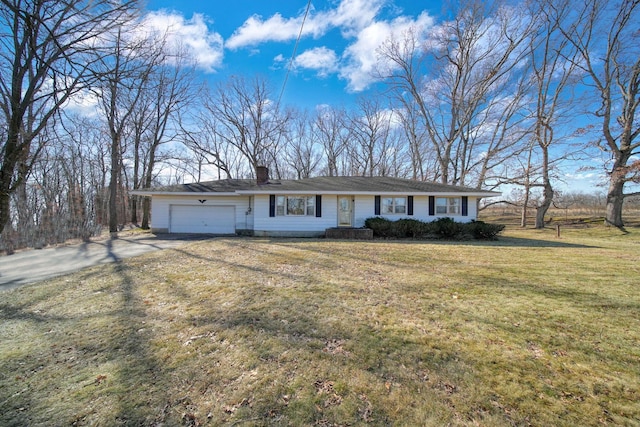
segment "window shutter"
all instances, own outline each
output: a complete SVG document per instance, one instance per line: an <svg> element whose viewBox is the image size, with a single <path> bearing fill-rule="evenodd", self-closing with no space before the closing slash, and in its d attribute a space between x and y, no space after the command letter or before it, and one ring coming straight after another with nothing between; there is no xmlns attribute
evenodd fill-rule
<svg viewBox="0 0 640 427"><path fill-rule="evenodd" d="M428 215L430 216L434 216L435 214L435 196L429 196L428 209Z"/></svg>
<svg viewBox="0 0 640 427"><path fill-rule="evenodd" d="M374 205L374 214L376 215L380 215L381 205L381 196L375 196Z"/></svg>
<svg viewBox="0 0 640 427"><path fill-rule="evenodd" d="M275 195L270 195L269 198L269 217L275 217L276 209L276 199Z"/></svg>
<svg viewBox="0 0 640 427"><path fill-rule="evenodd" d="M410 217L411 216L413 215L414 205L414 197L412 196L408 196L407 205L407 213Z"/></svg>
<svg viewBox="0 0 640 427"><path fill-rule="evenodd" d="M462 196L461 211L461 215L464 216L468 216L468 196Z"/></svg>
<svg viewBox="0 0 640 427"><path fill-rule="evenodd" d="M316 217L322 217L322 196L320 195L316 195L315 201L316 213Z"/></svg>

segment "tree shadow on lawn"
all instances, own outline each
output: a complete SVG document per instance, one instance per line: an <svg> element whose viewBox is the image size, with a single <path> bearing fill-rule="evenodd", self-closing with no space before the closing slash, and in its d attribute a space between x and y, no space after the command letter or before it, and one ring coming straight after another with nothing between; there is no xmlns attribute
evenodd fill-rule
<svg viewBox="0 0 640 427"><path fill-rule="evenodd" d="M16 365L14 371L17 388L19 379L27 387L19 394L10 389L0 395L0 424L19 425L45 425L52 421L61 425L89 424L138 426L162 423L167 415L166 410L170 403L165 390L161 388L167 373L149 346L154 334L146 325L145 307L139 296L127 265L119 261L74 276L74 284L68 280L32 285L38 294L32 299L28 293L25 304L3 304L0 308L0 318L18 322L17 328L31 327L34 343L23 342L14 352L22 357L9 363ZM91 281L104 275L104 269L111 269L115 278L107 287L92 287ZM35 309L48 300L57 301L42 310ZM69 298L83 298L75 309Z"/></svg>
<svg viewBox="0 0 640 427"><path fill-rule="evenodd" d="M566 242L561 240L551 240L535 239L515 237L500 237L496 240L430 240L408 239L376 239L372 241L375 243L402 243L410 245L422 245L426 244L451 246L454 245L484 247L513 247L534 248L538 247L545 248L597 248L597 246L593 246Z"/></svg>
<svg viewBox="0 0 640 427"><path fill-rule="evenodd" d="M416 239L408 238L404 239L390 238L375 238L371 240L326 239L322 238L285 238L275 237L267 238L249 237L243 239L266 242L275 244L287 242L298 242L302 243L306 241L325 242L335 242L373 244L382 244L393 243L411 245L443 245L450 246L454 245L488 247L516 247L533 248L537 247L552 248L599 248L597 246L565 242L560 239L554 240L535 239L515 237L500 237L496 240L457 240L435 239Z"/></svg>
<svg viewBox="0 0 640 427"><path fill-rule="evenodd" d="M114 272L119 278L122 297L122 306L114 325L117 330L108 346L109 358L116 362L117 372L114 386L116 396L107 396L115 401L113 418L118 425L150 425L164 422L166 410L170 403L165 390L157 387L164 387L167 381L163 378L168 375L162 364L154 355L149 343L153 338L153 332L146 323L146 316L144 303L138 295L134 281L128 272L129 268L125 263L117 262L114 265Z"/></svg>

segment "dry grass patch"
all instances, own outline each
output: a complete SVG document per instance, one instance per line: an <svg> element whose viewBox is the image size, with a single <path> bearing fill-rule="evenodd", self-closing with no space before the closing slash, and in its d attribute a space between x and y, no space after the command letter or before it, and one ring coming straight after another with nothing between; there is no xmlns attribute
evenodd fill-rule
<svg viewBox="0 0 640 427"><path fill-rule="evenodd" d="M637 425L640 419L640 296L640 239L637 230L625 235L610 229L567 230L559 241L552 230L508 230L500 241L451 243L399 241L364 242L237 238L194 243L3 293L0 308L0 425L113 425L479 425Z"/></svg>

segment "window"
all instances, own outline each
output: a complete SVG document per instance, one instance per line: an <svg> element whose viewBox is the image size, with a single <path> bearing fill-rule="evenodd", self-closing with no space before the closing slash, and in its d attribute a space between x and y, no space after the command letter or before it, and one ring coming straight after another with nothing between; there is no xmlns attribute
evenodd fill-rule
<svg viewBox="0 0 640 427"><path fill-rule="evenodd" d="M443 214L456 215L460 214L461 199L456 197L446 198L448 197L437 197L435 204L436 210L436 214Z"/></svg>
<svg viewBox="0 0 640 427"><path fill-rule="evenodd" d="M315 196L276 196L276 216L283 216L287 215L296 216L313 216L316 214L315 207Z"/></svg>
<svg viewBox="0 0 640 427"><path fill-rule="evenodd" d="M382 209L382 214L406 214L406 198L402 197L397 198L387 197L383 197L381 205Z"/></svg>

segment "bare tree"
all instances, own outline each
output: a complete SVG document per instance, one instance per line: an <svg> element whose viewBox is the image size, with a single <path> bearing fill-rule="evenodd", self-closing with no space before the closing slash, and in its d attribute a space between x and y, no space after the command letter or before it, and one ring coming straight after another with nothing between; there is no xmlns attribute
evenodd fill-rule
<svg viewBox="0 0 640 427"><path fill-rule="evenodd" d="M604 0L585 0L575 12L576 17L574 21L561 27L566 38L578 51L579 55L574 64L588 76L587 83L597 98L593 113L601 122L602 137L598 140L598 146L609 155L607 170L609 183L607 197L605 223L620 228L624 226L622 215L625 198L640 195L640 191L625 193L625 184L640 182L640 162L632 160L633 156L640 154L640 124L638 118L638 107L640 103L640 35L637 24L640 20L640 3L636 0L622 0L618 2L611 2Z"/></svg>
<svg viewBox="0 0 640 427"><path fill-rule="evenodd" d="M382 109L378 99L360 98L358 102L358 107L350 113L348 123L351 142L349 146L350 160L353 166L353 174L365 176L384 175L384 165L390 133L390 111Z"/></svg>
<svg viewBox="0 0 640 427"><path fill-rule="evenodd" d="M307 114L299 113L292 118L289 130L286 135L286 143L283 155L283 159L286 164L295 171L295 175L296 179L310 178L317 169L321 161L321 157L315 137L311 130Z"/></svg>
<svg viewBox="0 0 640 427"><path fill-rule="evenodd" d="M106 173L102 168L103 153L100 149L101 143L100 134L93 121L86 118L74 116L65 116L64 120L56 121L56 127L49 126L37 137L55 140L55 144L45 144L31 168L28 175L12 196L16 225L15 230L10 226L5 228L4 249L8 251L24 247L40 247L74 238L87 239L99 230L99 195L104 185Z"/></svg>
<svg viewBox="0 0 640 427"><path fill-rule="evenodd" d="M410 159L411 178L415 180L425 181L426 180L435 180L431 172L436 169L435 164L435 159L430 150L428 150L426 129L421 124L419 113L415 102L407 98L399 97L401 107L394 111L400 122L404 140L407 140Z"/></svg>
<svg viewBox="0 0 640 427"><path fill-rule="evenodd" d="M0 41L0 104L6 129L0 150L0 233L10 218L10 196L21 183L43 149L42 145L33 146L35 141L45 145L49 140L37 138L70 97L87 87L95 76L92 68L100 53L93 46L100 35L121 24L123 20L135 7L137 1L87 0L0 0L0 18L4 33Z"/></svg>
<svg viewBox="0 0 640 427"><path fill-rule="evenodd" d="M565 155L559 148L553 154L550 149L563 141L562 135L558 130L569 111L573 109L572 93L577 82L576 63L577 49L560 33L560 27L571 11L571 2L560 4L556 1L542 0L532 3L531 15L536 17L539 24L537 37L532 38L531 53L532 81L534 106L533 110L534 131L532 136L541 158L539 167L540 179L539 185L542 189L542 198L536 209L535 228L544 228L544 218L553 201L555 193L552 182L551 170L554 164L562 160ZM533 185L528 177L528 185Z"/></svg>
<svg viewBox="0 0 640 427"><path fill-rule="evenodd" d="M242 155L236 147L230 144L220 133L221 126L216 116L206 109L192 115L187 112L179 111L179 124L181 131L181 139L186 148L193 154L193 160L199 165L196 177L198 182L202 177L202 169L204 165L212 166L217 174L217 179L237 177L236 171L242 170ZM206 100L212 96L203 89Z"/></svg>
<svg viewBox="0 0 640 427"><path fill-rule="evenodd" d="M382 61L378 73L389 84L396 98L403 98L402 105L415 105L437 161L436 179L444 183L463 184L478 155L504 154L513 151L504 146L513 142L515 138L504 136L487 141L478 139L478 131L486 120L510 120L518 116L499 114L500 105L494 105L497 99L502 103L511 93L522 93L517 87L521 82L518 68L526 55L525 45L533 25L521 9L480 2L464 2L453 20L444 23L432 32L428 45L420 41L423 30L415 28L404 33L402 37L389 39L378 52ZM477 167L488 167L488 162L479 162ZM478 172L475 179L482 179L483 172ZM510 127L493 125L497 129ZM484 182L476 182L475 186L482 186Z"/></svg>
<svg viewBox="0 0 640 427"><path fill-rule="evenodd" d="M206 99L204 107L215 119L215 128L211 130L222 140L223 144L235 147L244 157L254 172L257 166L264 165L271 165L274 172L278 174L278 166L275 160L283 142L282 137L285 132L290 113L286 111L282 112L270 98L271 94L266 81L260 77L249 80L233 75L226 83L218 86L212 97Z"/></svg>
<svg viewBox="0 0 640 427"><path fill-rule="evenodd" d="M349 137L349 133L344 123L346 112L341 109L335 109L331 107L323 107L318 109L312 124L312 133L315 139L322 147L323 153L326 163L325 169L328 176L337 176L340 174L339 161L345 150L347 141Z"/></svg>
<svg viewBox="0 0 640 427"><path fill-rule="evenodd" d="M120 27L110 35L114 38L109 41L110 54L103 56L100 62L101 78L95 86L95 91L105 118L110 140L109 220L109 231L114 234L119 229L118 196L123 197L122 170L122 155L124 151L125 133L131 130L133 116L139 106L153 70L164 60L161 45L157 45L154 40L143 38L129 37L124 34L124 29Z"/></svg>
<svg viewBox="0 0 640 427"><path fill-rule="evenodd" d="M193 80L191 71L181 59L169 63L159 64L151 72L146 80L147 84L142 89L141 99L132 116L133 138L133 188L150 188L152 183L162 144L177 140L180 136L180 130L177 124L178 108L188 108L192 95L190 88ZM148 229L150 217L150 198L143 198L141 228ZM137 223L137 213L136 198L132 197L132 223Z"/></svg>

